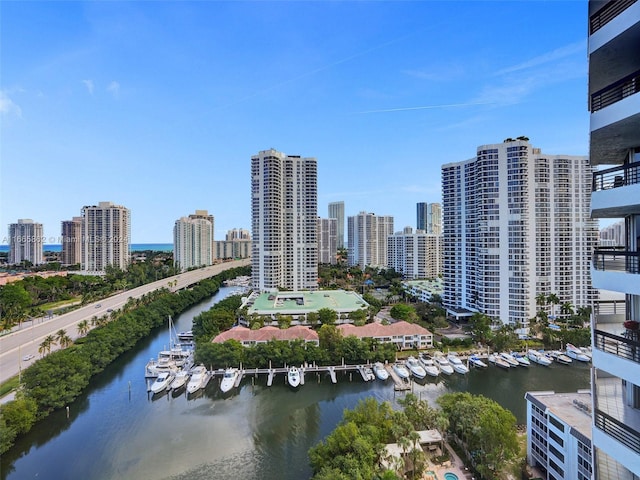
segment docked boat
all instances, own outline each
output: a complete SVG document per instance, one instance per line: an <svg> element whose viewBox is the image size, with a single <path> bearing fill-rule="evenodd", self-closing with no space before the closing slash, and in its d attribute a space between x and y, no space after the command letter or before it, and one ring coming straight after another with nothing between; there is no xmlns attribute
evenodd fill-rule
<svg viewBox="0 0 640 480"><path fill-rule="evenodd" d="M528 357L527 356L520 353L516 353L512 352L511 355L518 361L519 365L525 367L529 367L530 365L530 361Z"/></svg>
<svg viewBox="0 0 640 480"><path fill-rule="evenodd" d="M419 379L425 378L427 374L423 367L415 357L411 356L406 359L406 366L410 371L412 375Z"/></svg>
<svg viewBox="0 0 640 480"><path fill-rule="evenodd" d="M527 354L529 359L535 363L536 363L543 366L549 366L552 362L548 357L540 352L530 349Z"/></svg>
<svg viewBox="0 0 640 480"><path fill-rule="evenodd" d="M517 359L510 354L505 352L501 352L498 357L500 357L508 363L510 367L513 367L521 365L520 364Z"/></svg>
<svg viewBox="0 0 640 480"><path fill-rule="evenodd" d="M447 359L454 370L456 372L463 375L468 373L469 369L458 356L455 352L451 352L447 355Z"/></svg>
<svg viewBox="0 0 640 480"><path fill-rule="evenodd" d="M191 374L186 370L179 370L175 375L173 380L170 385L170 389L175 391L185 387L190 378Z"/></svg>
<svg viewBox="0 0 640 480"><path fill-rule="evenodd" d="M488 366L487 364L478 357L475 355L473 355L469 357L469 361L470 365L471 365L478 368L487 368Z"/></svg>
<svg viewBox="0 0 640 480"><path fill-rule="evenodd" d="M440 372L438 368L435 364L432 358L427 355L428 354L421 353L418 358L419 361L422 365L428 375L433 377L437 377Z"/></svg>
<svg viewBox="0 0 640 480"><path fill-rule="evenodd" d="M363 373L364 371L364 377L366 381L373 381L377 378L376 377L371 367L364 367Z"/></svg>
<svg viewBox="0 0 640 480"><path fill-rule="evenodd" d="M494 364L496 366L505 369L509 369L510 365L504 358L499 355L491 354L488 358L489 362Z"/></svg>
<svg viewBox="0 0 640 480"><path fill-rule="evenodd" d="M160 373L168 371L176 374L180 369L187 370L193 366L194 352L192 344L182 344L175 341L172 319L169 316L169 349L159 351L157 359L152 359L145 365L145 377L150 378L157 377Z"/></svg>
<svg viewBox="0 0 640 480"><path fill-rule="evenodd" d="M454 369L446 358L441 354L439 354L434 357L434 361L437 367L439 368L440 372L446 375L451 375L454 373Z"/></svg>
<svg viewBox="0 0 640 480"><path fill-rule="evenodd" d="M194 336L192 330L187 331L179 332L177 335L178 340L182 342L188 343L192 343L194 339Z"/></svg>
<svg viewBox="0 0 640 480"><path fill-rule="evenodd" d="M406 366L400 363L394 363L392 369L393 367L394 372L402 379L407 379L407 381L410 377L410 373Z"/></svg>
<svg viewBox="0 0 640 480"><path fill-rule="evenodd" d="M300 372L298 368L294 366L292 366L288 368L287 377L288 383L291 387L296 388L300 385L301 381L301 377Z"/></svg>
<svg viewBox="0 0 640 480"><path fill-rule="evenodd" d="M223 393L228 393L235 385L235 383L239 375L238 369L234 368L227 368L224 372L223 377L220 384L220 388Z"/></svg>
<svg viewBox="0 0 640 480"><path fill-rule="evenodd" d="M193 394L199 390L205 388L209 381L211 377L211 373L202 365L198 365L192 369L190 379L187 384L187 394Z"/></svg>
<svg viewBox="0 0 640 480"><path fill-rule="evenodd" d="M573 360L567 355L561 351L552 351L548 353L548 355L550 359L559 363L567 365L572 364Z"/></svg>
<svg viewBox="0 0 640 480"><path fill-rule="evenodd" d="M166 372L161 372L150 386L150 390L153 394L157 394L162 392L167 389L167 388L171 383L175 377L173 373L168 371Z"/></svg>
<svg viewBox="0 0 640 480"><path fill-rule="evenodd" d="M566 354L571 358L583 362L588 362L592 359L579 348L573 345L568 343L566 346Z"/></svg>
<svg viewBox="0 0 640 480"><path fill-rule="evenodd" d="M376 377L380 380L384 381L388 379L389 378L389 374L384 365L380 362L376 362L374 365L373 370Z"/></svg>

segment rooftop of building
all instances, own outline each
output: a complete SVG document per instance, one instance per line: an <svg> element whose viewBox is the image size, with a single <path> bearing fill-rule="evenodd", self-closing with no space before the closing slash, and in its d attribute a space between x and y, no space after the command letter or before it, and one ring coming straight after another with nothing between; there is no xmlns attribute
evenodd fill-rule
<svg viewBox="0 0 640 480"><path fill-rule="evenodd" d="M444 282L442 278L437 278L433 279L409 280L402 282L409 288L418 288L427 291L431 293L439 293L441 294L444 290Z"/></svg>
<svg viewBox="0 0 640 480"><path fill-rule="evenodd" d="M535 403L540 407L547 410L557 418L589 439L591 439L591 394L589 390L578 390L577 392L569 393L557 393L553 391L547 391L527 392L527 399L535 399Z"/></svg>
<svg viewBox="0 0 640 480"><path fill-rule="evenodd" d="M312 342L317 342L319 338L317 333L309 327L297 325L283 330L273 326L266 326L256 330L252 330L246 327L238 326L221 333L212 340L213 343L222 343L231 339L243 342L249 341L256 342L267 342L271 340L289 341L296 340L302 340Z"/></svg>
<svg viewBox="0 0 640 480"><path fill-rule="evenodd" d="M347 312L369 307L367 303L360 295L353 291L337 290L323 290L321 291L287 292L265 293L250 297L245 304L248 308L248 314L301 314L313 312L326 308L339 312Z"/></svg>
<svg viewBox="0 0 640 480"><path fill-rule="evenodd" d="M412 335L433 335L430 331L419 325L403 321L399 321L386 325L377 322L369 323L362 326L357 326L350 324L337 325L337 329L345 336L353 335L362 338L373 338L397 336Z"/></svg>

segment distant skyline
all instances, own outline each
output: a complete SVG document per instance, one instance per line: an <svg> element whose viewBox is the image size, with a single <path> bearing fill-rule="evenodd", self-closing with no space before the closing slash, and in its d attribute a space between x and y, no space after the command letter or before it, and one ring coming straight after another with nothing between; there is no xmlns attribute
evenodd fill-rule
<svg viewBox="0 0 640 480"><path fill-rule="evenodd" d="M232 228L251 229L250 157L271 147L287 154L318 158L318 212L323 216L330 202L345 201L345 217L364 211L393 216L396 230L416 225L416 203L441 203L441 165L474 157L477 146L525 135L546 154L588 155L589 115L587 108L587 3L577 1L423 2L0 2L0 227L5 238L8 225L26 217L43 224L45 238L59 238L61 222L79 215L82 207L108 200L131 209L132 243L171 243L174 221L200 208L215 216L217 240Z"/></svg>

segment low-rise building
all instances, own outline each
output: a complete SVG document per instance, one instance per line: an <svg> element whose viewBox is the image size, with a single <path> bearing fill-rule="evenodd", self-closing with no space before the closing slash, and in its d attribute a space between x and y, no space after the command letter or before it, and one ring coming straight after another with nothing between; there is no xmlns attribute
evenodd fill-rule
<svg viewBox="0 0 640 480"><path fill-rule="evenodd" d="M414 297L421 302L431 302L434 295L439 296L441 300L444 290L444 284L442 278L439 277L431 279L406 281L402 282L402 286L407 294Z"/></svg>
<svg viewBox="0 0 640 480"><path fill-rule="evenodd" d="M545 480L591 480L592 474L591 410L592 400L590 390L580 390L575 393L556 393L552 391L528 392L524 395L527 402L527 464L542 471Z"/></svg>
<svg viewBox="0 0 640 480"><path fill-rule="evenodd" d="M351 335L361 338L372 338L377 340L381 343L394 343L399 350L412 349L425 349L433 347L433 334L429 331L421 326L403 321L400 321L386 325L376 322L357 327L350 324L344 324L337 327L341 332L344 337Z"/></svg>
<svg viewBox="0 0 640 480"><path fill-rule="evenodd" d="M338 316L336 323L349 322L349 314L357 310L365 310L370 306L360 295L353 291L337 290L328 290L324 291L286 292L264 293L254 292L248 298L244 299L242 307L247 309L247 315L267 317L276 322L278 315L292 316L293 324L308 324L308 314L323 309L329 309L335 311Z"/></svg>
<svg viewBox="0 0 640 480"><path fill-rule="evenodd" d="M238 326L217 335L212 341L214 343L222 343L229 340L235 340L241 343L243 346L248 347L261 343L266 343L272 340L285 341L301 340L307 343L312 343L319 346L319 338L317 333L309 327L297 325L286 329L281 329L271 326L265 326L255 331L243 326Z"/></svg>

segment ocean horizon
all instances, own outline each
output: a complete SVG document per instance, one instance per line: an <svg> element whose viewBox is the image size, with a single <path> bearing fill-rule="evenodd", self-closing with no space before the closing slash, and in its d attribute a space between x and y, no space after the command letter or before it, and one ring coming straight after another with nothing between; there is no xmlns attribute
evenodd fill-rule
<svg viewBox="0 0 640 480"><path fill-rule="evenodd" d="M154 251L171 252L173 251L173 243L131 243L131 252L150 250ZM44 244L42 249L46 252L62 252L62 244ZM0 245L0 252L9 252L9 245Z"/></svg>

